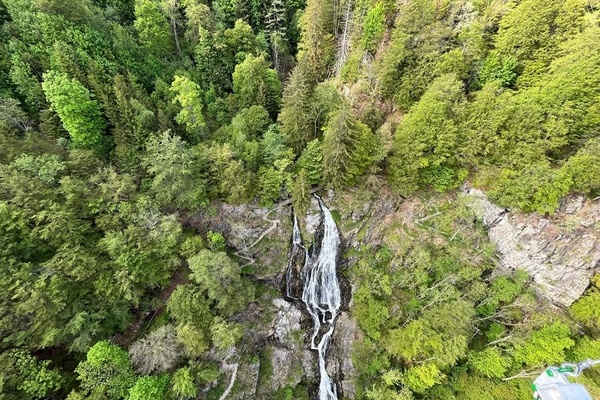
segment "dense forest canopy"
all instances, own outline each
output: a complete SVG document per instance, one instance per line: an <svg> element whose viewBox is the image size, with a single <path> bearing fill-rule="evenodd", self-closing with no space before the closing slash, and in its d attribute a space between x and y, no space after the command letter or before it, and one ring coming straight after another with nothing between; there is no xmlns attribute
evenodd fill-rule
<svg viewBox="0 0 600 400"><path fill-rule="evenodd" d="M0 399L190 399L220 375L207 353L227 350L241 341L245 327L232 318L266 290L228 249L220 233L194 231L182 219L217 202L240 203L256 201L265 207L290 197L298 215L308 208L311 188L320 186L341 191L384 178L398 195L450 191L469 179L503 207L552 214L563 196L573 192L593 197L600 195L600 2L596 0L36 0L0 0ZM350 276L356 286L354 310L365 338L357 348L359 397L373 399L525 399L529 396L526 382L500 380L522 370L572 359L600 357L600 280L566 313L553 313L533 295L523 274L491 278L485 254L468 252L481 240L481 226L472 235L443 248L417 239L400 247L356 249L361 260ZM153 331L125 346L109 340L152 310L167 310ZM160 295L178 273L186 277L164 300ZM598 394L600 381L597 371L583 378ZM437 218L429 222L442 231L454 222ZM464 223L463 207L447 212ZM216 399L223 390L222 384L208 393Z"/></svg>

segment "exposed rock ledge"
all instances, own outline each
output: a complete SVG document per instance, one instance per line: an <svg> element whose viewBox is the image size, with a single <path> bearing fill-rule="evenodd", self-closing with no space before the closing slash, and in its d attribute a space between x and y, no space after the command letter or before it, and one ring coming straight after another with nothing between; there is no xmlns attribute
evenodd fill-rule
<svg viewBox="0 0 600 400"><path fill-rule="evenodd" d="M502 266L511 270L522 269L528 272L533 278L536 288L540 294L563 306L569 306L581 296L587 287L593 274L600 271L600 203L585 200L582 196L570 196L565 199L558 213L551 218L547 218L534 213L530 214L515 213L493 204L482 191L472 188L464 188L463 195L468 197L475 212L482 220L488 231L490 241L496 245Z"/></svg>

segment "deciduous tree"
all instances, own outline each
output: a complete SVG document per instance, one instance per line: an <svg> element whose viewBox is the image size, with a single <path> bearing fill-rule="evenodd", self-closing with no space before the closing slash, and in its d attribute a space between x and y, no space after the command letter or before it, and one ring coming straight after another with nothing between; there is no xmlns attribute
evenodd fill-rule
<svg viewBox="0 0 600 400"><path fill-rule="evenodd" d="M42 85L46 98L58 115L64 127L69 133L74 144L79 147L99 149L102 147L103 137L103 133L106 125L99 105L97 101L91 98L89 91L78 81L58 72L50 71L44 75L44 81Z"/></svg>

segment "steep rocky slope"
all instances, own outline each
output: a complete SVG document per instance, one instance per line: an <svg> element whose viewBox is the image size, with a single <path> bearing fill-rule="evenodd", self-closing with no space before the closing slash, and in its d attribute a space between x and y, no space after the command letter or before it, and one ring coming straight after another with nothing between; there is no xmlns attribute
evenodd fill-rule
<svg viewBox="0 0 600 400"><path fill-rule="evenodd" d="M488 230L490 241L496 245L497 252L502 266L511 270L522 269L528 272L535 282L538 293L563 306L569 306L580 297L588 286L592 276L600 270L600 231L598 225L600 221L600 203L596 201L587 201L581 196L572 196L564 199L560 211L551 217L547 217L536 214L525 214L513 212L493 204L482 191L474 188L464 188L463 195L470 199L473 208Z"/></svg>
<svg viewBox="0 0 600 400"><path fill-rule="evenodd" d="M565 199L560 210L552 217L508 211L494 204L479 189L465 188L457 196L432 198L427 200L415 198L405 200L384 190L375 193L325 194L324 199L333 212L346 242L347 249L379 245L385 232L395 229L409 229L428 220L422 211L434 202L464 201L487 229L490 242L495 246L499 274L504 269L523 269L529 273L539 294L562 306L569 306L585 291L591 277L600 268L600 203L576 196ZM290 206L284 205L271 210L250 205L236 206L223 205L208 216L187 221L193 225L200 220L205 222L196 228L221 232L231 241L227 244L235 249L248 268L253 268L257 278L274 289L263 295L255 306L260 309L250 341L262 349L260 359L241 359L235 386L228 398L235 399L271 399L286 393L293 393L293 388L303 385L312 391L317 378L316 356L309 349L308 340L310 321L295 305L283 299L283 282L292 227ZM329 373L338 381L344 398L355 398L354 369L352 357L353 343L360 340L362 333L347 308L339 317L327 360ZM312 236L318 224L318 206L315 200L304 219L304 231ZM343 268L351 268L356 261L349 251Z"/></svg>

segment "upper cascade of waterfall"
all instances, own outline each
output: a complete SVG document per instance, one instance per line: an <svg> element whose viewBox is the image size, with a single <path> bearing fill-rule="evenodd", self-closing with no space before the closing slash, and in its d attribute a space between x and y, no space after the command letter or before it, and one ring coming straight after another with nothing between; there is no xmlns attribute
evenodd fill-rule
<svg viewBox="0 0 600 400"><path fill-rule="evenodd" d="M311 339L311 348L318 351L320 378L319 391L319 400L337 400L337 391L336 386L329 376L326 369L325 357L329 342L334 330L335 320L339 314L342 302L341 291L337 274L341 240L340 233L330 211L325 205L320 197L316 196L321 210L321 218L320 235L316 235L320 242L314 244L310 253L302 243L297 217L294 215L294 225L292 239L292 247L286 275L287 279L286 288L288 298L298 299L293 292L298 274L294 272L294 267L297 263L297 257L304 255L304 261L300 276L302 282L300 298L313 321L314 327Z"/></svg>

